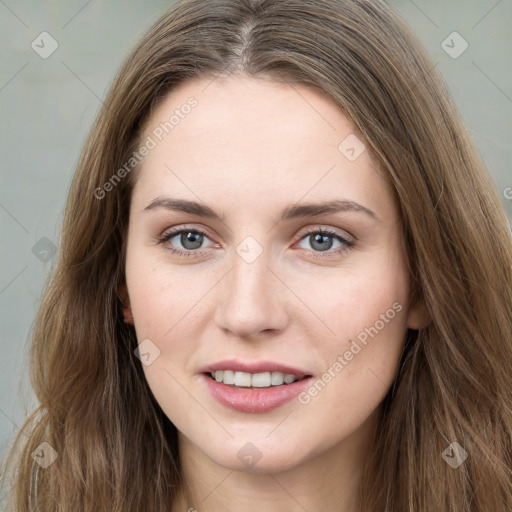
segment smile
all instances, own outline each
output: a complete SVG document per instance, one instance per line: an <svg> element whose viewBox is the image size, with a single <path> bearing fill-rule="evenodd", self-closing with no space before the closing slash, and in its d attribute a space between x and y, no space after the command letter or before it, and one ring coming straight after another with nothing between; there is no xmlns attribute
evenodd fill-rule
<svg viewBox="0 0 512 512"><path fill-rule="evenodd" d="M296 367L275 361L266 360L254 361L245 361L237 359L225 359L200 368L199 373L208 394L224 407L246 413L263 413L279 407L290 401L307 388L313 380L313 373L309 369Z"/></svg>

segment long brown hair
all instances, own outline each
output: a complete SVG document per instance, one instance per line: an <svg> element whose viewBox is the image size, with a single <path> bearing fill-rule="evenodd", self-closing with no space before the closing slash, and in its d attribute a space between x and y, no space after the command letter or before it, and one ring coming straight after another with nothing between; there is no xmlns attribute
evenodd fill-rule
<svg viewBox="0 0 512 512"><path fill-rule="evenodd" d="M125 244L133 174L116 181L99 198L98 189L110 180L140 144L140 129L156 101L167 91L191 77L212 77L236 72L310 86L330 97L356 124L396 192L415 297L423 298L433 321L425 329L408 331L397 378L386 398L375 444L360 491L361 511L390 512L511 512L512 503L512 244L509 225L494 185L482 164L437 71L413 33L383 1L374 0L184 0L159 19L125 61L109 91L81 155L68 197L57 264L43 297L33 331L30 378L40 404L16 436L4 468L15 468L11 483L11 506L18 512L38 511L152 512L169 511L180 477L176 430L153 398L134 350L138 346L134 330L123 322L119 290L124 282ZM37 465L32 454L45 441L59 456L46 470ZM455 469L441 455L459 446L467 452L467 459Z"/></svg>

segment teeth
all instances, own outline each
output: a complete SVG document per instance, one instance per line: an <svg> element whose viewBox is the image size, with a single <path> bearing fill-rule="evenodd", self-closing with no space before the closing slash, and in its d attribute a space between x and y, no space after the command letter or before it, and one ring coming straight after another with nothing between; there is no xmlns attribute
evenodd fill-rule
<svg viewBox="0 0 512 512"><path fill-rule="evenodd" d="M236 373L235 371L234 381L234 386L250 387L252 378L251 374L243 372L238 371Z"/></svg>
<svg viewBox="0 0 512 512"><path fill-rule="evenodd" d="M234 383L234 378L235 372L234 372L230 370L227 370L223 371L223 377L222 382L224 382L226 384L233 385Z"/></svg>
<svg viewBox="0 0 512 512"><path fill-rule="evenodd" d="M286 374L279 372L266 372L253 374L245 372L228 370L218 370L211 372L211 376L218 382L221 382L225 384L240 387L254 387L261 388L292 383L300 379L292 374Z"/></svg>
<svg viewBox="0 0 512 512"><path fill-rule="evenodd" d="M263 372L265 373L261 373L253 374L251 380L251 386L254 387L267 387L271 386L271 376L270 372Z"/></svg>

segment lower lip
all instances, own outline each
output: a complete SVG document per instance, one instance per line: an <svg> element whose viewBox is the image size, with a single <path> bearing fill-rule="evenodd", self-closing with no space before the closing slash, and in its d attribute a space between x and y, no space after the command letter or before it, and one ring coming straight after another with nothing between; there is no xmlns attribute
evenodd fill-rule
<svg viewBox="0 0 512 512"><path fill-rule="evenodd" d="M274 386L263 388L248 388L228 386L211 378L207 375L203 374L206 385L213 396L218 402L225 406L238 411L250 413L257 413L266 412L280 407L294 398L310 385L311 377L305 378L290 384L285 384L278 386Z"/></svg>

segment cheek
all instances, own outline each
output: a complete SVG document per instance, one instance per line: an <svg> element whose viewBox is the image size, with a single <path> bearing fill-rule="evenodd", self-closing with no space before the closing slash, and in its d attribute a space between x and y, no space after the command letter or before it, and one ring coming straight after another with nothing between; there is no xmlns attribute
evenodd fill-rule
<svg viewBox="0 0 512 512"><path fill-rule="evenodd" d="M367 331L376 325L383 343L397 339L400 344L406 323L405 313L409 290L407 270L400 257L395 255L394 260L383 252L368 262L347 266L326 276L302 276L296 283L295 290L298 296L304 297L309 310L301 316L309 323L308 330L316 332L318 340L323 337L322 350L332 355L332 351L344 350L350 341L359 337L364 343Z"/></svg>
<svg viewBox="0 0 512 512"><path fill-rule="evenodd" d="M165 260L166 255L155 250L139 249L134 247L127 260L126 276L137 339L139 344L149 339L154 346L153 350L159 356L149 365L143 367L150 386L157 388L165 387L172 386L173 382L171 375L181 380L181 376L190 370L191 356L198 350L201 338L197 334L202 331L208 318L203 308L205 303L204 297L211 285L208 280L209 274L202 272L200 280L194 278L194 273L191 266L181 266L171 265Z"/></svg>
<svg viewBox="0 0 512 512"><path fill-rule="evenodd" d="M148 346L151 357L149 364L143 364L143 369L149 388L159 404L178 428L186 428L189 409L193 401L187 400L186 388L186 376L189 369L191 357L198 348L199 337L194 335L201 320L201 309L197 307L202 287L193 286L179 269L174 268L171 277L170 266L156 261L151 261L151 255L134 251L127 263L127 281L138 344L150 342ZM201 412L193 410L196 415Z"/></svg>
<svg viewBox="0 0 512 512"><path fill-rule="evenodd" d="M407 298L407 281L392 275L386 280L381 274L379 280L375 281L376 276L368 276L370 279L345 283L345 292L338 294L338 301L335 307L330 306L326 316L336 334L328 344L324 344L321 355L324 362L324 371L313 385L302 397L302 403L311 405L319 415L327 413L334 425L344 425L355 428L359 422L370 415L381 403L395 379L407 329L407 318L405 302Z"/></svg>
<svg viewBox="0 0 512 512"><path fill-rule="evenodd" d="M155 248L146 249L142 248L134 248L127 259L126 270L126 276L132 312L135 320L135 325L139 340L143 336L149 337L151 335L159 339L165 338L166 333L170 333L175 325L199 299L198 294L201 290L191 282L190 273L187 274L186 267L182 269L173 268L165 260L165 255Z"/></svg>
<svg viewBox="0 0 512 512"><path fill-rule="evenodd" d="M325 406L335 403L342 403L344 407L336 409L342 416L346 407L351 407L353 411L364 411L363 415L375 408L384 396L395 377L407 329L407 304L409 289L408 273L403 259L396 255L392 258L382 255L371 265L365 265L364 271L358 268L347 269L331 280L329 286L315 287L313 282L303 282L302 294L308 292L308 303L322 322L311 323L310 332L316 331L315 338L323 341L316 344L316 351L323 364L324 373L320 376L318 384L309 397L304 397L305 404L310 398Z"/></svg>

